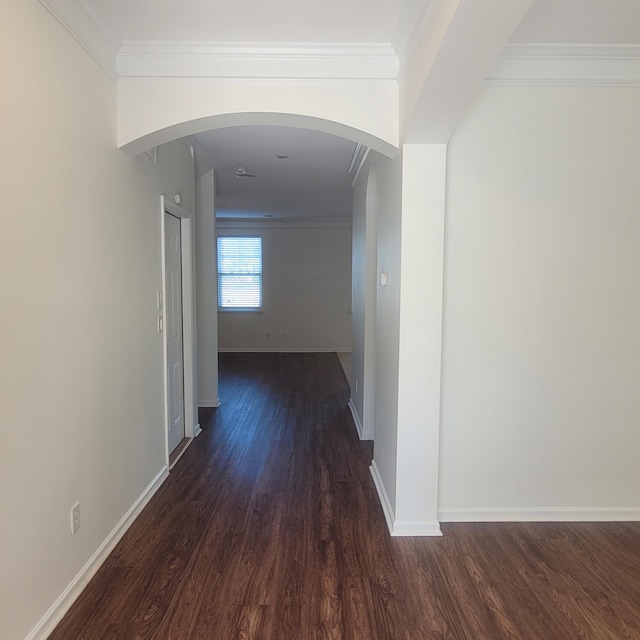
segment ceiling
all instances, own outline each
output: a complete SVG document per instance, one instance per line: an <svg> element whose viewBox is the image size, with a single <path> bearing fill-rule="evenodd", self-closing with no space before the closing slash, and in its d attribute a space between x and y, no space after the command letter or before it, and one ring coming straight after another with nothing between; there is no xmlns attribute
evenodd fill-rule
<svg viewBox="0 0 640 640"><path fill-rule="evenodd" d="M239 2L222 2L214 0L78 0L86 10L98 18L119 41L241 42L316 43L385 43L397 46L401 36L401 18L411 22L432 0L255 0L243 0ZM515 42L626 44L638 43L640 36L640 3L636 0L538 0L511 39Z"/></svg>
<svg viewBox="0 0 640 640"><path fill-rule="evenodd" d="M217 0L78 0L81 6L98 19L120 41L152 41L262 43L384 43L399 48L405 27L428 9L433 0L288 0L244 0L237 2L221 2ZM640 42L640 2L636 0L538 0L513 35L512 41L532 43L631 44Z"/></svg>
<svg viewBox="0 0 640 640"><path fill-rule="evenodd" d="M537 0L527 15L512 36L511 41L519 43L551 43L572 44L631 45L640 43L640 2L636 0Z"/></svg>
<svg viewBox="0 0 640 640"><path fill-rule="evenodd" d="M244 0L237 2L224 2L207 0L84 0L85 4L97 12L115 35L121 40L213 41L218 42L335 42L372 43L392 41L404 4L403 0L271 0Z"/></svg>
<svg viewBox="0 0 640 640"><path fill-rule="evenodd" d="M356 143L331 135L309 130L274 126L238 126L201 133L196 136L199 144L206 150L199 167L200 174L215 167L217 218L244 218L347 219L351 218L351 179L349 168L356 147ZM236 169L245 169L251 177L236 177Z"/></svg>
<svg viewBox="0 0 640 640"><path fill-rule="evenodd" d="M217 0L75 0L109 38L114 56L120 59L121 69L126 68L127 52L145 51L149 60L159 59L158 52L165 54L167 45L184 47L209 47L219 51L226 47L236 53L245 49L254 53L278 46L319 56L337 46L354 53L365 50L370 59L395 60L395 66L387 64L387 77L395 77L418 26L424 22L437 0L243 0L234 3ZM351 201L349 166L355 150L355 143L321 133L283 127L235 127L199 134L196 138L203 160L199 169L216 168L219 216L239 218L274 216L278 218L350 217ZM538 0L513 33L506 49L510 55L525 45L577 45L640 45L640 0ZM257 178L236 178L233 167L244 167ZM277 160L276 154L289 155L287 160Z"/></svg>

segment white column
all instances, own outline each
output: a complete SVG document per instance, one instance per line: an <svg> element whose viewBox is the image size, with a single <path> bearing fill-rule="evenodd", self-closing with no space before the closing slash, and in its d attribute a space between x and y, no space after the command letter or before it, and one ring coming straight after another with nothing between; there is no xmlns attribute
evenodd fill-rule
<svg viewBox="0 0 640 640"><path fill-rule="evenodd" d="M403 149L400 310L398 397L396 505L392 535L441 535L437 515L441 364L446 155L447 144L408 144Z"/></svg>

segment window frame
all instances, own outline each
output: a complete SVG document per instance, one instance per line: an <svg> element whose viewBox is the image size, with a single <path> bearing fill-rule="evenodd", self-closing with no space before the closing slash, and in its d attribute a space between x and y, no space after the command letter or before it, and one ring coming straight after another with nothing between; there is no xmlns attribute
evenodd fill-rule
<svg viewBox="0 0 640 640"><path fill-rule="evenodd" d="M264 254L263 252L264 244L262 236L258 234L238 234L218 233L216 237L216 275L218 291L217 292L217 308L218 312L229 313L263 313L263 287L264 265ZM220 268L220 240L225 238L238 239L258 239L260 242L260 270L259 274L246 274L230 272L226 273L221 273ZM221 282L224 275L236 276L251 275L259 275L259 306L221 306L221 301L222 289Z"/></svg>

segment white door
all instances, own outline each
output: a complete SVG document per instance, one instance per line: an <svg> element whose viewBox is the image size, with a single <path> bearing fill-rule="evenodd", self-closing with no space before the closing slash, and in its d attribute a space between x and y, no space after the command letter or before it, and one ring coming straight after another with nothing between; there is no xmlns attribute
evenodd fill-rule
<svg viewBox="0 0 640 640"><path fill-rule="evenodd" d="M182 282L181 225L179 218L165 212L165 257L166 279L165 306L165 337L167 345L168 415L168 448L170 453L178 446L185 436L184 404L183 347Z"/></svg>

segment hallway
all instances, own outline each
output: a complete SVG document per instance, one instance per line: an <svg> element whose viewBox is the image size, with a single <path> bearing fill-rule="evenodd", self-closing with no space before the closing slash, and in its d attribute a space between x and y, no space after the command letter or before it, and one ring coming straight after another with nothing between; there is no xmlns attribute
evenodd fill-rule
<svg viewBox="0 0 640 640"><path fill-rule="evenodd" d="M551 640L640 638L640 526L633 524L444 524L444 538L390 538L368 470L372 452L371 443L358 441L347 404L349 390L335 354L221 353L220 358L220 409L206 410L203 431L179 461L168 479L55 631L49 640L325 640L419 640L425 638Z"/></svg>

